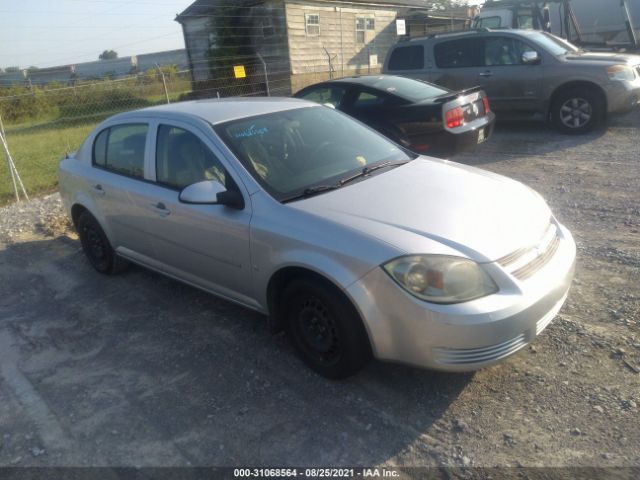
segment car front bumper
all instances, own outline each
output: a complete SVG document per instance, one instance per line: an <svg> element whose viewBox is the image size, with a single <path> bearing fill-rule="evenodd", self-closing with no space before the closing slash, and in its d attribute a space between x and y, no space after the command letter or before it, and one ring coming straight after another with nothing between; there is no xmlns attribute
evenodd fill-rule
<svg viewBox="0 0 640 480"><path fill-rule="evenodd" d="M608 106L608 113L613 114L622 114L627 113L640 105L640 71L634 81L611 81L606 87Z"/></svg>
<svg viewBox="0 0 640 480"><path fill-rule="evenodd" d="M530 278L522 282L510 277L510 285L501 285L498 293L472 301L453 305L438 305L419 300L402 289L379 267L348 288L347 292L359 310L368 332L374 354L379 359L404 363L431 369L451 371L471 371L491 365L513 354L531 342L553 319L565 301L574 274L576 250L572 235L560 225L561 238L558 248L550 261ZM494 262L486 265L487 270L497 272L502 268ZM502 270L498 276L506 274Z"/></svg>

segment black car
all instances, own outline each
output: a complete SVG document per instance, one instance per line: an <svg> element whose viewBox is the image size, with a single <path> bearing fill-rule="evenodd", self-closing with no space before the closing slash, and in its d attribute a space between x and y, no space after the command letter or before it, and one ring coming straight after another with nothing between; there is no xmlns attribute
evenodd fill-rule
<svg viewBox="0 0 640 480"><path fill-rule="evenodd" d="M294 97L314 101L337 109L365 123L394 141L417 153L443 157L448 157L462 150L486 141L492 133L495 118L484 91L477 88L456 92L433 84L403 77L386 75L341 78L312 85L297 92Z"/></svg>

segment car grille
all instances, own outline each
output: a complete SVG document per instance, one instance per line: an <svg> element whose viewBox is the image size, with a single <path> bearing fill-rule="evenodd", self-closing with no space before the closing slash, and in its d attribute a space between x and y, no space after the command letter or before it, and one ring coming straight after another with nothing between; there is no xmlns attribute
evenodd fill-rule
<svg viewBox="0 0 640 480"><path fill-rule="evenodd" d="M558 235L558 227L551 221L549 225L541 239L533 246L520 249L498 260L498 263L508 271L511 275L520 280L526 280L532 276L551 260L559 247L560 239Z"/></svg>
<svg viewBox="0 0 640 480"><path fill-rule="evenodd" d="M487 362L494 361L504 358L516 352L527 344L525 332L516 337L505 342L487 347L467 349L433 348L433 354L435 361L441 364L454 365L468 365Z"/></svg>

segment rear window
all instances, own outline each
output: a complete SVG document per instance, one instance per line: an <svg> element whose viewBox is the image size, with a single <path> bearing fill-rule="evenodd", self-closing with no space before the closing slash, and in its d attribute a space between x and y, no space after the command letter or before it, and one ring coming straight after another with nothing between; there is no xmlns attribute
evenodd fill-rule
<svg viewBox="0 0 640 480"><path fill-rule="evenodd" d="M142 178L144 174L144 163L145 147L148 125L144 124L126 124L111 127L101 132L96 138L93 147L93 163L108 170L125 175Z"/></svg>
<svg viewBox="0 0 640 480"><path fill-rule="evenodd" d="M391 54L389 61L388 68L390 71L411 70L418 70L424 68L424 47L421 45L414 45L410 46L407 46L396 48Z"/></svg>
<svg viewBox="0 0 640 480"><path fill-rule="evenodd" d="M439 68L458 68L478 66L481 64L477 39L459 39L440 43L434 46L434 51L436 63Z"/></svg>
<svg viewBox="0 0 640 480"><path fill-rule="evenodd" d="M449 93L449 90L432 84L417 80L398 76L383 76L370 86L374 88L413 102L435 97Z"/></svg>

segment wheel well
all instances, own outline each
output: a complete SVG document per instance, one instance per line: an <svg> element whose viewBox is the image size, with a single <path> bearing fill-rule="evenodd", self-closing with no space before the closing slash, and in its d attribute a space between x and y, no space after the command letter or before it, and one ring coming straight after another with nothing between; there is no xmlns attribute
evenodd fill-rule
<svg viewBox="0 0 640 480"><path fill-rule="evenodd" d="M71 211L71 215L73 224L77 229L77 223L80 216L83 212L87 212L88 210L87 208L82 205L78 204L73 204Z"/></svg>
<svg viewBox="0 0 640 480"><path fill-rule="evenodd" d="M281 301L281 297L285 289L290 282L296 279L303 278L311 278L327 284L342 296L354 310L358 316L360 315L351 301L335 283L324 276L312 270L302 267L284 267L272 275L267 287L267 303L269 314L269 319L270 327L273 333L281 331L284 327L284 323L282 313L280 309Z"/></svg>
<svg viewBox="0 0 640 480"><path fill-rule="evenodd" d="M557 99L560 95L572 89L580 88L584 88L594 92L599 97L603 107L603 114L606 115L608 105L607 104L607 98L603 89L597 84L587 81L575 81L566 83L558 87L551 96L548 108L548 115L551 115L551 110Z"/></svg>

